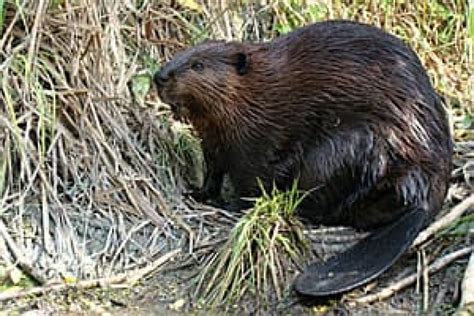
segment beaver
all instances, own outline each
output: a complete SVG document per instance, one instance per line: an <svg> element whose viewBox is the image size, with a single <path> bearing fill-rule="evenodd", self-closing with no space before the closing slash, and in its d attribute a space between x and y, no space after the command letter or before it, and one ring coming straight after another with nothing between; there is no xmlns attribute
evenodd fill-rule
<svg viewBox="0 0 474 316"><path fill-rule="evenodd" d="M288 189L296 180L299 189L309 193L297 210L297 214L307 220L323 225L346 225L371 232L367 237L348 250L326 261L311 264L295 279L294 288L301 295L323 296L345 292L372 280L388 269L409 246L417 235L441 208L448 186L453 146L446 110L440 97L435 91L417 55L400 39L376 27L356 22L339 20L320 22L306 26L268 42L241 42L207 41L177 54L153 76L161 99L170 106L176 117L190 122L201 139L206 169L204 185L193 195L204 201L219 198L224 175L228 175L239 197L255 197L260 193L259 181L267 188Z"/></svg>

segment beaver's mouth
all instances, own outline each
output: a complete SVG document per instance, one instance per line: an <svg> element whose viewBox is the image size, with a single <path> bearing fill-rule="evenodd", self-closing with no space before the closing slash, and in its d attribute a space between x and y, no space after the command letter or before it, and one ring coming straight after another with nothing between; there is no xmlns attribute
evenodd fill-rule
<svg viewBox="0 0 474 316"><path fill-rule="evenodd" d="M170 108L173 115L173 118L177 120L186 120L186 119L188 112L185 106L181 103L170 103Z"/></svg>
<svg viewBox="0 0 474 316"><path fill-rule="evenodd" d="M174 119L180 121L187 122L189 119L189 115L190 115L188 107L182 102L174 101L170 101L161 99L162 101L168 105Z"/></svg>
<svg viewBox="0 0 474 316"><path fill-rule="evenodd" d="M168 105L173 115L173 118L177 120L182 120L186 111L185 112L185 108L184 104L164 91L158 91L158 94L161 101L162 102Z"/></svg>

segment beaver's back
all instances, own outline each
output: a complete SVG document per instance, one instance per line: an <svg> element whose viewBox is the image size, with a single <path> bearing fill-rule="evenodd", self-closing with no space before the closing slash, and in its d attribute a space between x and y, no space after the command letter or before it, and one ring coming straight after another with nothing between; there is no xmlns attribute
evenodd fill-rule
<svg viewBox="0 0 474 316"><path fill-rule="evenodd" d="M292 179L299 178L305 190L323 186L312 195L317 197L309 202L313 216L315 205L319 210L321 221L332 223L360 223L355 226L371 226L389 221L398 214L384 214L384 210L374 210L382 217L358 213L381 194L394 195L390 204L409 203L425 204L433 214L438 211L446 191L449 175L452 144L445 110L416 54L399 39L374 27L351 22L338 22L332 21L310 25L266 44L248 44L251 61L250 72L241 77L243 100L250 100L247 111L255 116L254 132L237 145L235 159L231 158L230 171L235 183L245 195L256 177L266 179L270 185L275 178L277 184L289 185ZM347 209L351 211L344 216Z"/></svg>
<svg viewBox="0 0 474 316"><path fill-rule="evenodd" d="M271 125L285 126L292 129L299 139L306 134L311 138L316 134L326 135L334 129L357 126L368 127L385 138L389 144L403 159L419 162L429 160L448 159L451 143L445 110L416 54L399 39L375 27L347 21L328 21L307 26L266 44L256 49L250 45L252 68L248 75L242 77L242 93L246 99L251 99L254 107L262 107L267 120L272 121Z"/></svg>

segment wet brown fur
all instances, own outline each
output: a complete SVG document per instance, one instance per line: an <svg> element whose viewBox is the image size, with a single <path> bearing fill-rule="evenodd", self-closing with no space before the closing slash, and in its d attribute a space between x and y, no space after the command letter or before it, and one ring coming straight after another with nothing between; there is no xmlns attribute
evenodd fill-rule
<svg viewBox="0 0 474 316"><path fill-rule="evenodd" d="M332 224L346 224L361 228L379 227L396 219L410 207L421 207L431 218L440 208L446 192L449 177L452 146L445 110L417 56L400 40L376 28L351 22L334 21L318 23L298 30L267 43L206 42L179 54L158 73L156 78L160 97L171 105L176 115L191 122L201 139L208 170L205 183L200 196L204 199L219 196L223 174L229 175L240 196L254 196L258 194L256 179L260 178L268 188L274 183L282 189L288 188L297 178L302 190L313 190L301 208L300 214L319 223Z"/></svg>

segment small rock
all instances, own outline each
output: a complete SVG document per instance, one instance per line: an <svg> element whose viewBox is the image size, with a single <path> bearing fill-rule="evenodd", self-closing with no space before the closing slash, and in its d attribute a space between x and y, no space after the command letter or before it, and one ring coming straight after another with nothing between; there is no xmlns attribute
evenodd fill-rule
<svg viewBox="0 0 474 316"><path fill-rule="evenodd" d="M185 300L183 299L178 299L178 300L171 304L169 306L170 309L175 311L179 311L183 308L185 304Z"/></svg>

